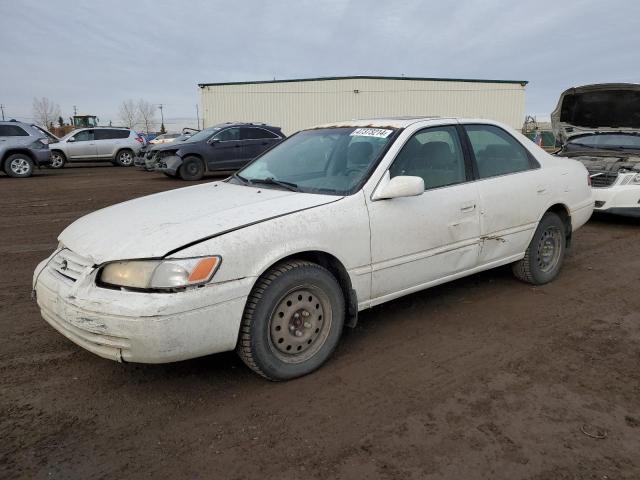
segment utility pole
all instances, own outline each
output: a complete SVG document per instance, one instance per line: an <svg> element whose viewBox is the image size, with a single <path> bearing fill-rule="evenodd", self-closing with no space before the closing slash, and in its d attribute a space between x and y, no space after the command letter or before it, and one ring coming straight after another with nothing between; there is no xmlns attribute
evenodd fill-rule
<svg viewBox="0 0 640 480"><path fill-rule="evenodd" d="M76 105L73 105L74 115L74 116L77 115L77 109Z"/></svg>
<svg viewBox="0 0 640 480"><path fill-rule="evenodd" d="M5 121L4 109L4 105L2 104L0 104L0 109L2 113L2 121Z"/></svg>
<svg viewBox="0 0 640 480"><path fill-rule="evenodd" d="M159 107L158 107L161 113L161 126L160 133L166 133L166 130L164 125L163 108L163 104L159 104Z"/></svg>
<svg viewBox="0 0 640 480"><path fill-rule="evenodd" d="M196 104L196 108L197 122L197 127L198 131L200 129L199 118L199 106L200 105Z"/></svg>

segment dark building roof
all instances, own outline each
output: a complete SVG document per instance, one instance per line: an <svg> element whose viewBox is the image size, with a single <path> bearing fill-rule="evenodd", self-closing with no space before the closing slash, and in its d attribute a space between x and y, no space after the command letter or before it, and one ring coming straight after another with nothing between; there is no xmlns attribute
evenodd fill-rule
<svg viewBox="0 0 640 480"><path fill-rule="evenodd" d="M464 82L481 83L495 83L528 85L528 81L522 80L508 80L486 79L470 79L448 78L414 77L373 76L358 75L356 76L347 76L325 77L291 79L273 80L235 82L205 83L200 83L197 85L201 88L208 86L241 85L258 84L281 83L316 81L344 80L353 79L368 79L391 80L436 81Z"/></svg>

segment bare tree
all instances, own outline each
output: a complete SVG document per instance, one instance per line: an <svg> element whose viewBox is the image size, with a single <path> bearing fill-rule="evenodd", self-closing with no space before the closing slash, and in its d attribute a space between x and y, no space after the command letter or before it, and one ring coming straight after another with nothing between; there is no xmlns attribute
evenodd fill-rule
<svg viewBox="0 0 640 480"><path fill-rule="evenodd" d="M34 97L33 102L33 116L37 124L46 128L50 128L53 123L61 114L60 106L49 99L45 97L39 99Z"/></svg>
<svg viewBox="0 0 640 480"><path fill-rule="evenodd" d="M122 102L119 109L119 115L120 119L126 127L130 128L134 128L137 123L139 123L139 114L138 107L135 101L131 99Z"/></svg>
<svg viewBox="0 0 640 480"><path fill-rule="evenodd" d="M156 108L155 105L143 99L138 100L137 108L141 124L144 125L144 129L145 133L149 133L150 129L152 129L156 123L155 116L155 112Z"/></svg>

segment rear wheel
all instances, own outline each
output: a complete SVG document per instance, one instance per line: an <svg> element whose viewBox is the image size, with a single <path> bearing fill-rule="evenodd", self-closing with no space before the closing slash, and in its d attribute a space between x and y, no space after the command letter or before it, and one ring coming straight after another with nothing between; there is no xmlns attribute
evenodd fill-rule
<svg viewBox="0 0 640 480"><path fill-rule="evenodd" d="M205 169L204 170L204 165L201 159L191 156L193 157L186 157L183 162L178 171L179 177L187 181L194 181L199 180L203 177Z"/></svg>
<svg viewBox="0 0 640 480"><path fill-rule="evenodd" d="M252 370L270 380L287 380L308 374L321 366L333 352L341 336L345 315L345 305L342 291L335 277L322 266L307 261L293 260L276 265L259 279L248 299L241 326L240 336L236 350L240 357Z"/></svg>
<svg viewBox="0 0 640 480"><path fill-rule="evenodd" d="M131 150L126 149L118 152L116 156L116 162L119 166L126 167L133 165L134 160L134 156Z"/></svg>
<svg viewBox="0 0 640 480"><path fill-rule="evenodd" d="M542 218L527 250L523 259L513 264L513 271L515 276L525 282L537 285L548 283L558 275L564 260L566 245L566 228L564 223L558 215L552 212L547 212Z"/></svg>
<svg viewBox="0 0 640 480"><path fill-rule="evenodd" d="M51 154L51 161L50 168L57 169L63 168L66 162L66 158L64 154L62 152L58 151L53 151Z"/></svg>
<svg viewBox="0 0 640 480"><path fill-rule="evenodd" d="M14 154L5 159L4 168L5 171L10 177L21 178L32 176L34 165L33 161L27 154Z"/></svg>

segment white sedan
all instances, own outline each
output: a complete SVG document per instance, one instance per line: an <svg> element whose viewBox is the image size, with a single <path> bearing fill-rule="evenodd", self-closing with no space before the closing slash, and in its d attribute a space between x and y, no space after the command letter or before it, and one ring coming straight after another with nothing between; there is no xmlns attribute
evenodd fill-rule
<svg viewBox="0 0 640 480"><path fill-rule="evenodd" d="M235 349L250 368L267 379L284 380L307 374L324 363L336 347L344 326L354 326L359 311L407 294L500 265L511 264L517 278L535 284L547 283L558 275L573 232L590 218L594 204L585 167L580 162L552 157L523 136L502 124L490 121L435 118L402 118L335 123L299 132L261 156L228 179L144 197L97 211L74 222L59 235L60 246L34 270L33 288L44 319L72 341L98 355L117 361L156 363L176 361Z"/></svg>

